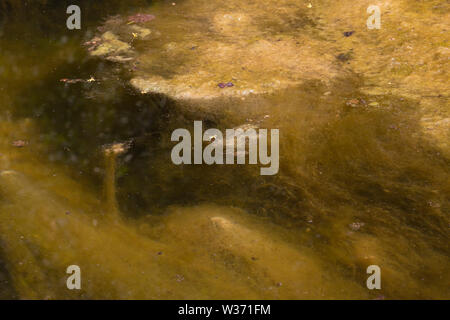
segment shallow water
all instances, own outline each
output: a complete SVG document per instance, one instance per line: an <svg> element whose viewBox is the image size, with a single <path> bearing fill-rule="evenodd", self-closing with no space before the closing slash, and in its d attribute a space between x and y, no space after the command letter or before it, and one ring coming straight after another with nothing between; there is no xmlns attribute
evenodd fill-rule
<svg viewBox="0 0 450 320"><path fill-rule="evenodd" d="M255 1L236 9L231 1L220 10L248 14L267 34L260 34L248 25L243 28L223 25L226 39L236 46L234 35L255 41L287 34L304 37L308 58L313 74L300 64L294 76L271 69L267 79L245 73L235 76L233 68L217 67L224 76L237 77L235 89L279 77L290 81L272 92L244 96L222 96L199 103L176 98L171 92L141 94L129 84L130 78L148 73L174 80L197 62L190 54L180 60L178 51L160 51L168 43L198 42L207 45L212 33L196 33L209 25L202 15L217 15L215 1L183 1L174 6L162 0L151 5L139 0L126 7L119 1L105 9L100 5L84 3L87 14L82 31L65 30L65 5L53 4L26 11L11 0L10 11L2 16L0 64L0 298L123 298L180 299L219 298L290 299L345 298L364 299L449 298L449 216L450 176L448 114L448 4L444 1L419 2L393 1L383 6L383 29L369 33L365 26L367 3L318 1L296 13L276 12L270 20ZM195 165L175 166L170 160L172 130L179 128L193 129L193 120L203 120L204 126L223 130L245 124L280 129L280 172L273 176L260 176L258 165L217 166ZM155 43L135 42L137 54L151 52L150 56L142 56L142 66L135 70L126 65L91 57L82 43L94 37L104 18L117 14L125 16L138 12L151 13L157 17L147 26L161 35ZM73 263L82 269L82 289L71 291L66 288L66 268ZM104 145L132 140L132 144L113 164L105 159ZM382 290L367 289L367 266L377 265L381 267ZM92 77L100 81L64 84L60 78L85 79ZM208 66L212 58L202 52L196 67ZM189 34L179 24L188 19L195 21ZM286 13L293 19L277 20ZM355 30L349 38L341 32ZM191 81L202 81L194 72ZM236 65L244 58L237 52ZM16 147L19 140L26 142L23 147Z"/></svg>

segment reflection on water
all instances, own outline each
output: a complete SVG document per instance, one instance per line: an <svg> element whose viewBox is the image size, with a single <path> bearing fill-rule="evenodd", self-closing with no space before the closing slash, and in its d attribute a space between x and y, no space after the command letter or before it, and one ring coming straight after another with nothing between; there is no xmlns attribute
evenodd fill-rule
<svg viewBox="0 0 450 320"><path fill-rule="evenodd" d="M448 137L445 125L448 114L448 50L448 39L444 32L448 8L442 0L414 7L394 0L381 32L373 39L354 20L359 9L365 12L365 3L319 1L313 4L313 14L300 12L281 25L277 13L268 20L255 8L240 8L273 34L293 31L297 25L306 25L316 46L326 48L332 56L348 53L346 60L329 61L332 71L309 77L302 66L295 70L306 75L293 86L283 87L269 94L218 99L195 108L169 94L138 94L128 83L134 72L125 64L92 58L81 44L95 36L97 28L108 15L150 11L144 0L125 7L120 0L106 10L86 1L85 29L72 32L65 31L65 7L61 4L26 11L13 1L2 1L10 10L2 16L0 44L0 298L141 298L164 299L233 298L301 299L334 298L449 298L449 207L450 183ZM205 127L223 130L247 123L280 130L280 173L274 176L259 176L259 166L174 166L170 160L172 130L179 128L193 129L193 120L202 120ZM163 42L179 43L187 39L209 42L197 34L185 35L174 22L184 17L196 18L194 28L201 28L208 23L188 11L171 18L168 3L160 0L151 7L151 13L167 18L154 27L163 35L154 46L163 48ZM151 64L145 59L142 72L154 72L168 78L185 70L172 67L193 62L189 59ZM74 263L82 268L82 291L67 291L65 269ZM366 267L379 264L382 274L382 290L366 289ZM249 21L246 33L230 24L221 25L227 37L237 32L241 36L254 35ZM116 142L131 143L117 154L105 152ZM41 17L39 27L27 22L27 13ZM420 43L416 33L427 33L430 43ZM395 17L411 17L393 29ZM93 79L70 84L59 79ZM208 14L209 5L199 6L199 14ZM355 35L344 37L341 31L356 30ZM256 80L244 72L246 84ZM195 8L186 0L186 10ZM147 47L136 42L138 51ZM165 57L159 51L151 55ZM429 22L428 31L421 27Z"/></svg>

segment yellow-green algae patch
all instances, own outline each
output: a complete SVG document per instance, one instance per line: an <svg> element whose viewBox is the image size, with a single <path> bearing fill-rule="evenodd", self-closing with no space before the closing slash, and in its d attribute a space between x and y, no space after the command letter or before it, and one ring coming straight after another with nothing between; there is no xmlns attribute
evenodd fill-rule
<svg viewBox="0 0 450 320"><path fill-rule="evenodd" d="M437 0L429 1L390 1L377 3L367 0L354 2L325 0L317 2L314 6L324 25L321 35L329 41L333 41L338 49L344 52L352 51L352 57L347 68L364 77L364 82L361 88L365 93L373 95L383 95L390 94L417 101L420 105L423 132L449 156L450 152L450 105L449 101L450 83L449 71L450 9L448 1ZM381 11L381 29L368 30L365 22L369 15L366 11L368 5L378 4ZM341 36L344 30L355 30L354 34L348 38Z"/></svg>
<svg viewBox="0 0 450 320"><path fill-rule="evenodd" d="M142 25L152 33L144 39L133 40L131 27L124 18L114 17L105 23L104 30L116 32L120 38L133 43L134 64L130 83L141 93L159 93L180 101L186 108L216 112L224 98L231 97L244 99L252 95L273 93L285 88L297 86L309 80L319 80L326 84L337 77L345 77L352 72L360 75L364 81L358 85L364 93L376 96L391 94L418 101L421 106L423 132L442 148L443 152L449 155L450 109L448 100L449 84L448 68L449 58L449 4L445 1L436 0L427 2L399 0L379 3L381 14L381 29L369 30L366 25L368 6L375 4L370 1L314 1L310 7L309 2L289 0L277 1L200 1L187 1L172 5L160 4L145 10L155 15L155 19ZM220 88L217 84L232 82L232 87ZM347 31L354 31L348 38L342 34ZM235 101L236 109L241 109L242 104ZM341 62L337 57L345 57ZM219 98L217 103L210 101Z"/></svg>

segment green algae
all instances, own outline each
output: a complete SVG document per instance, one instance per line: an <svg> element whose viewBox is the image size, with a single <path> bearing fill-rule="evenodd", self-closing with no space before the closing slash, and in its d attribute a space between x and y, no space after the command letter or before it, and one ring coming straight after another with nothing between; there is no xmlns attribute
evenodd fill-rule
<svg viewBox="0 0 450 320"><path fill-rule="evenodd" d="M113 298L162 299L235 298L273 299L284 298L375 298L381 295L388 299L423 298L448 298L449 183L448 132L448 67L444 26L447 13L442 1L420 2L394 1L383 6L382 30L365 30L365 11L370 1L319 1L291 13L285 6L289 0L278 4L279 11L270 16L253 1L239 10L249 15L220 17L207 33L188 33L176 23L192 23L192 30L203 28L211 10L217 8L218 1L199 2L197 11L177 12L163 4L137 10L156 14L157 18L142 27L152 32L143 39L133 40L132 25L105 24L141 57L141 66L128 72L126 64L84 62L81 77L95 76L102 82L75 87L65 86L57 81L78 69L66 61L84 61L79 38L57 47L37 38L38 48L28 52L26 44L3 41L1 98L3 111L0 139L0 222L3 269L11 286L4 292L22 298ZM174 166L170 161L170 133L179 126L188 128L199 118L209 127L226 128L247 124L280 129L280 174L274 177L260 177L256 167ZM288 86L269 86L269 93L244 95L239 91L206 99L222 78L235 76L217 55L224 42L240 59L249 51L267 53L268 48L301 48L311 43L307 64L321 72L310 77L303 67L292 77L283 70L261 68L255 75L245 72L233 82L247 90L260 78L262 83L281 78ZM166 90L139 95L125 85L137 75L156 75L175 87L187 84L179 76L194 71L200 55L199 65L217 70L217 79L193 73L191 83L206 81L206 90L197 90L197 99L188 103ZM130 151L117 157L116 180L104 164L103 145L133 138L134 144ZM82 266L83 290L71 293L65 286L65 268L72 263ZM371 264L381 265L383 290L375 292L366 289L366 267ZM102 185L106 175L109 180L110 202L104 200ZM354 52L345 64L334 58L341 52ZM236 11L233 0L220 11L223 16ZM11 142L20 139L30 141L25 148L15 148ZM187 0L178 10L196 7ZM342 37L342 31L356 30L351 37ZM231 22L240 16L245 28ZM119 202L111 205L111 189ZM213 35L218 39L214 43L203 37ZM330 68L321 69L322 58ZM299 36L304 41L292 46Z"/></svg>

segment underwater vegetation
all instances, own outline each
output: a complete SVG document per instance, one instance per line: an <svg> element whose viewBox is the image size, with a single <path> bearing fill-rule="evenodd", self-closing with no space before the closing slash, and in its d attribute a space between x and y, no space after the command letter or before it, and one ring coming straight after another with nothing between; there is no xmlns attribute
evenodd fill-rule
<svg viewBox="0 0 450 320"><path fill-rule="evenodd" d="M33 7L22 1L0 1L0 184L0 298L22 299L449 299L450 134L448 20L448 1L392 1L381 4L382 22L380 30L368 30L365 22L370 1L291 1L186 0L177 2L117 1L82 2L83 28L79 31L65 30L65 3L38 0ZM192 129L195 121L202 121L204 129L262 128L279 130L279 170L276 175L262 176L257 165L175 165L171 160L173 130L180 128ZM68 290L66 268L78 264L82 273L81 290ZM380 266L381 289L369 290L366 285L369 265Z"/></svg>

